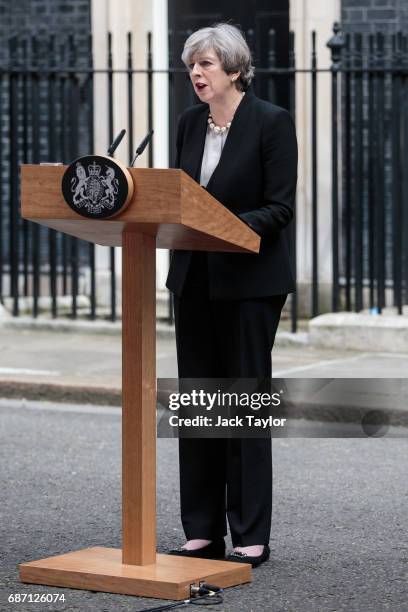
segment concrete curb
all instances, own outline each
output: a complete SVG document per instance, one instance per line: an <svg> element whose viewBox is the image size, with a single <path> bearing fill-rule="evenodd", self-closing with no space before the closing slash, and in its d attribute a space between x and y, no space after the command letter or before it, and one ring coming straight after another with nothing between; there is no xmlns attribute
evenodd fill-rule
<svg viewBox="0 0 408 612"><path fill-rule="evenodd" d="M30 317L21 317L15 318L9 315L5 317L0 317L0 328L33 331L44 331L60 333L76 333L102 335L120 336L122 332L122 326L121 321L114 322L104 321L93 321L50 319L42 318L34 319ZM284 347L288 346L308 345L308 335L306 332L292 333L283 331L276 334L275 345ZM174 327L159 321L156 325L156 334L158 339L175 339L175 334Z"/></svg>
<svg viewBox="0 0 408 612"><path fill-rule="evenodd" d="M99 386L98 387L62 384L43 382L39 383L7 380L0 380L0 398L21 399L39 401L50 401L60 403L88 404L110 406L121 406L121 389Z"/></svg>
<svg viewBox="0 0 408 612"><path fill-rule="evenodd" d="M0 398L50 402L65 404L85 404L97 406L116 407L121 407L121 389L117 388L99 386L91 387L87 386L47 383L36 383L4 380L0 380ZM286 407L288 408L275 416L291 419L305 419L309 421L340 423L361 424L366 416L375 412L380 419L380 423L385 426L397 426L408 427L408 412L400 409L384 409L374 410L366 405L335 404L302 402L292 402Z"/></svg>
<svg viewBox="0 0 408 612"><path fill-rule="evenodd" d="M399 353L408 353L408 316L404 315L352 313L348 312L340 312L321 315L309 321L309 340L311 345L320 348L338 348L350 350Z"/></svg>
<svg viewBox="0 0 408 612"><path fill-rule="evenodd" d="M72 321L57 319L34 319L30 317L8 317L0 319L0 328L9 329L35 331L43 331L59 333L75 333L101 335L121 336L122 331L122 326L121 321L114 322L104 321L86 321L78 320ZM174 337L174 327L159 322L156 327L156 333L158 338L163 339Z"/></svg>
<svg viewBox="0 0 408 612"><path fill-rule="evenodd" d="M110 335L120 335L121 331L121 322L114 322L94 321L96 322L78 320L74 321L70 321L58 319L34 319L30 317L22 317L12 318L1 321L1 327L5 329L10 329L36 331L49 331L63 333L84 333Z"/></svg>
<svg viewBox="0 0 408 612"><path fill-rule="evenodd" d="M275 338L275 342L274 347L301 346L305 346L309 344L309 334L306 332L302 332L294 333L283 331L280 332L278 331Z"/></svg>
<svg viewBox="0 0 408 612"><path fill-rule="evenodd" d="M408 412L396 409L385 409L377 410L364 406L354 406L343 404L333 404L329 406L325 404L301 402L292 402L285 415L289 418L303 419L313 421L336 423L346 423L361 424L366 417L375 413L376 417L381 425L393 427L408 427Z"/></svg>

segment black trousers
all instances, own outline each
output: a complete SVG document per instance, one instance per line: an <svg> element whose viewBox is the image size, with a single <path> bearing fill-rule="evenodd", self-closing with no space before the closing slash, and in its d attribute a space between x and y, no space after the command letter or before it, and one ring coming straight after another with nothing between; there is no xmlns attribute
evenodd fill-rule
<svg viewBox="0 0 408 612"><path fill-rule="evenodd" d="M213 539L227 534L226 515L229 523L233 546L245 546L269 543L272 509L272 459L271 438L179 438L181 520L187 539ZM179 378L271 378L271 352L282 309L287 298L286 294L257 299L243 300L213 301L209 300L206 286L186 286L181 298L174 297L175 322Z"/></svg>

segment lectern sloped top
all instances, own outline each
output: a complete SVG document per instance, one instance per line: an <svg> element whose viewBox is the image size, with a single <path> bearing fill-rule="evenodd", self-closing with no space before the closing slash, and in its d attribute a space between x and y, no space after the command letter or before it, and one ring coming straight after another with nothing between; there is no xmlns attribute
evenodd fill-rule
<svg viewBox="0 0 408 612"><path fill-rule="evenodd" d="M156 236L156 248L258 253L260 244L259 236L183 171L176 169L151 169L129 168L135 187L133 196L127 208L112 218L101 220L87 219L71 210L65 202L61 190L61 181L67 166L28 165L21 165L21 187L22 217L53 229L100 245L111 246L122 246L122 231L137 231Z"/></svg>

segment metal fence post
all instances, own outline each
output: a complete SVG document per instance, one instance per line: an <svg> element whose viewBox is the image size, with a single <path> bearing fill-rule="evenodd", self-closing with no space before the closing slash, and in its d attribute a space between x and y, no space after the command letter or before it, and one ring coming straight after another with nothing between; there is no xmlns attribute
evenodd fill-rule
<svg viewBox="0 0 408 612"><path fill-rule="evenodd" d="M334 34L327 44L330 49L332 62L331 70L332 74L332 178L332 277L332 308L335 313L339 308L339 238L338 234L339 230L338 215L339 215L338 204L338 100L338 75L341 65L341 52L345 43L341 33L339 24L336 22L333 27Z"/></svg>

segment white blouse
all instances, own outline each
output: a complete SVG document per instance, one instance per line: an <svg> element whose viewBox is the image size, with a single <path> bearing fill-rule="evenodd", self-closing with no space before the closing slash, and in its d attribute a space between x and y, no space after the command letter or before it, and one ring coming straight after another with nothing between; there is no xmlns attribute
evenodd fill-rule
<svg viewBox="0 0 408 612"><path fill-rule="evenodd" d="M228 134L228 130L221 134L216 134L208 125L201 168L200 181L200 185L206 187L218 163Z"/></svg>

